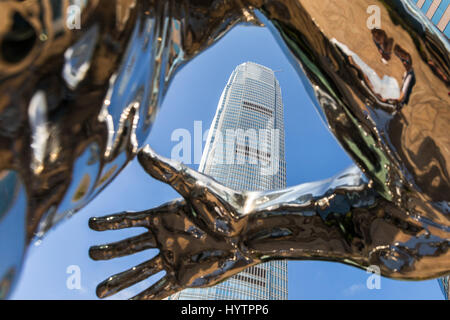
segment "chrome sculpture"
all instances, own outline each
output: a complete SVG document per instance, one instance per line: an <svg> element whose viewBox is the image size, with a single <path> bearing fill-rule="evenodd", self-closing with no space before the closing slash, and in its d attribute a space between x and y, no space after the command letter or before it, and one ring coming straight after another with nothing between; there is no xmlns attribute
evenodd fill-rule
<svg viewBox="0 0 450 320"><path fill-rule="evenodd" d="M0 2L0 208L0 296L5 297L17 279L26 247L60 221L78 211L110 182L135 155L151 176L174 187L184 198L144 212L119 214L90 220L91 229L106 230L137 226L148 227L148 232L134 238L91 248L90 254L93 259L108 259L152 248L160 249L159 256L99 284L97 295L108 296L164 269L167 275L135 298L161 299L184 288L210 286L252 265L272 259L315 259L336 261L362 268L378 264L383 275L391 278L421 280L450 274L449 163L449 107L450 65L448 40L407 0L279 0L226 0L204 1L112 0L70 1L28 0ZM148 147L141 149L172 77L179 68L218 40L239 22L269 27L301 78L328 127L355 162L356 166L329 180L271 192L241 192L224 187L210 178L157 155ZM368 8L374 6L381 12L381 24L374 28L368 26ZM82 15L77 22L77 7Z"/></svg>

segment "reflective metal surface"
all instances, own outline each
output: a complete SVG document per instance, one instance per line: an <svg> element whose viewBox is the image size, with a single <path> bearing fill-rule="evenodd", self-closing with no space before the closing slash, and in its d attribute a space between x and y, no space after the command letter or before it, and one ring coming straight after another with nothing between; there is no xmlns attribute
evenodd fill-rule
<svg viewBox="0 0 450 320"><path fill-rule="evenodd" d="M149 132L159 105L171 79L179 66L212 44L229 27L239 22L254 21L251 14L241 15L242 9L235 3L218 9L218 16L212 18L196 14L209 9L208 3L190 8L188 3L181 5L174 1L105 0L75 1L26 0L22 1L0 1L0 172L13 170L26 187L28 198L25 205L26 217L18 210L13 212L19 230L25 224L26 243L43 236L53 225L76 212L106 186L134 156ZM12 283L19 272L10 273L3 268L12 263L7 251L0 250L0 283ZM10 203L12 195L2 194L2 203ZM0 221L0 230L7 227L5 219ZM16 252L22 257L25 246ZM230 14L230 19L223 20L224 14ZM192 18L185 13L193 9ZM14 237L23 236L21 229Z"/></svg>
<svg viewBox="0 0 450 320"><path fill-rule="evenodd" d="M172 77L179 67L219 39L234 25L245 21L270 28L301 77L323 119L368 180L363 179L358 171L351 171L347 176L264 194L242 193L224 188L206 177L168 162L145 149L139 158L150 175L172 185L185 199L142 213L129 213L109 220L93 219L90 226L100 230L141 224L149 227L149 234L110 247L92 248L91 255L99 260L129 253L156 246L162 251L157 258L98 286L98 295L107 296L164 268L167 276L137 298L162 298L182 288L212 285L256 263L276 258L333 260L358 266L378 265L385 276L402 279L427 279L450 273L449 251L449 105L450 65L448 40L407 0L386 1L378 0L306 0L178 1L102 0L82 1L80 29L69 30L66 25L72 1L1 1L0 39L0 174L13 172L26 190L20 198L2 194L2 202L26 203L26 219L20 219L20 209L13 211L18 230L25 223L25 245L66 216L73 214L97 194L133 158L148 134L160 103ZM3 250L0 254L2 290L14 282L14 272L3 270L3 263L11 261ZM368 7L374 5L380 10L381 24L375 29L368 28ZM20 233L13 235L15 243L21 244ZM0 228L7 224L0 211Z"/></svg>

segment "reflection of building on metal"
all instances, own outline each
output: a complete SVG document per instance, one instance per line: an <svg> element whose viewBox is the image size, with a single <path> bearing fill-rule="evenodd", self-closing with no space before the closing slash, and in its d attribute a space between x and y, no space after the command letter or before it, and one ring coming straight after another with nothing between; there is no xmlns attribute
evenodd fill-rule
<svg viewBox="0 0 450 320"><path fill-rule="evenodd" d="M450 19L450 3L445 0L444 1L440 0L410 0L416 3L416 4L437 27L440 31L444 33L448 37L450 37L450 27L448 27Z"/></svg>
<svg viewBox="0 0 450 320"><path fill-rule="evenodd" d="M284 125L282 100L280 86L272 70L254 63L248 62L238 66L231 75L219 102L216 114L211 126L199 170L226 186L238 190L271 190L282 189L286 187L286 169L284 147ZM173 300L197 299L228 300L232 299L247 300L256 300L267 299L274 300L287 299L287 261L271 261L248 269L215 286L203 289L187 289L172 296ZM279 142L266 148L260 144L254 147L251 137L236 137L235 147L226 149L232 149L234 161L227 162L223 161L224 139L218 139L219 133L231 130L235 131L240 129L246 131L259 129L280 130ZM272 175L264 175L263 166L273 159L278 162L277 169ZM261 149L270 150L269 154L261 152ZM251 157L259 160L252 161Z"/></svg>
<svg viewBox="0 0 450 320"><path fill-rule="evenodd" d="M95 48L97 44L99 31L98 29L98 25L94 25L72 46L66 50L64 55L65 63L62 74L63 79L66 81L68 87L73 90L77 88L80 82L84 80L90 66Z"/></svg>
<svg viewBox="0 0 450 320"><path fill-rule="evenodd" d="M30 128L32 133L31 149L33 150L33 158L31 164L32 169L35 174L39 174L43 169L43 165L46 149L47 141L49 137L49 133L47 121L47 102L45 94L43 91L37 91L31 100L28 110L28 115L30 124Z"/></svg>
<svg viewBox="0 0 450 320"><path fill-rule="evenodd" d="M450 5L449 1L435 0L413 0L417 1L416 4L426 15L430 20L434 22L439 30L444 33L448 39L450 36L450 29L449 25L450 17ZM449 276L447 276L438 280L444 295L446 299L449 299Z"/></svg>
<svg viewBox="0 0 450 320"><path fill-rule="evenodd" d="M442 291L445 298L445 299L450 300L450 288L449 286L450 276L446 276L438 280Z"/></svg>

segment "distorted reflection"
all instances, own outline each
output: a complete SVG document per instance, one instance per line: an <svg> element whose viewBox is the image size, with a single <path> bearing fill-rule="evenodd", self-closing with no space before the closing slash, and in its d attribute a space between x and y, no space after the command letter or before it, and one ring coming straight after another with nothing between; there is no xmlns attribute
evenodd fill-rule
<svg viewBox="0 0 450 320"><path fill-rule="evenodd" d="M70 89L76 89L79 83L83 81L90 67L92 58L98 39L99 33L98 26L94 25L71 47L64 53L65 63L62 76Z"/></svg>
<svg viewBox="0 0 450 320"><path fill-rule="evenodd" d="M31 167L35 174L39 174L43 169L43 164L46 153L47 139L48 141L49 135L47 113L47 102L45 94L43 91L38 91L31 100L28 110L28 114L30 123L30 127L32 132L31 139L32 137L31 148L33 151L33 159L31 163Z"/></svg>
<svg viewBox="0 0 450 320"><path fill-rule="evenodd" d="M48 226L43 227L47 230L51 226L57 223L67 216L70 216L86 204L89 197L93 192L100 169L100 161L101 157L98 143L94 142L87 146L85 150L78 158L75 162L73 167L71 183L68 188L64 197L59 206L52 216Z"/></svg>
<svg viewBox="0 0 450 320"><path fill-rule="evenodd" d="M139 151L150 131L158 109L171 81L179 68L215 43L240 22L269 28L296 70L320 115L359 170L328 180L262 194L248 194L226 188L197 173L176 171L179 167L145 149L139 155L142 164L152 176L171 185L185 198L144 212L111 217L103 224L93 219L92 227L101 230L143 225L149 229L142 237L118 243L104 250L92 249L96 258L121 256L157 246L161 252L157 257L99 287L99 296L112 294L156 272L166 271L166 276L136 298L160 298L187 287L212 285L248 267L267 260L280 258L333 260L365 268L370 264L378 264L384 276L402 279L426 279L448 274L449 268L449 131L450 45L447 38L408 0L302 0L184 1L106 0L41 1L0 1L0 40L0 172L5 191L0 207L9 204L0 214L0 235L14 245L0 251L1 295L16 281L25 246L37 235L42 236L55 223L77 211L102 190ZM369 30L367 8L376 5L379 9L382 23L377 29ZM81 29L69 30L66 23L73 18L67 10L70 5L79 5ZM177 179L168 181L160 172L170 171Z"/></svg>
<svg viewBox="0 0 450 320"><path fill-rule="evenodd" d="M26 247L26 228L25 221L27 210L27 202L28 200L23 183L16 171L8 170L4 170L0 172L0 250L2 259L0 265L0 299L5 298L15 283L14 278L19 274L21 269Z"/></svg>

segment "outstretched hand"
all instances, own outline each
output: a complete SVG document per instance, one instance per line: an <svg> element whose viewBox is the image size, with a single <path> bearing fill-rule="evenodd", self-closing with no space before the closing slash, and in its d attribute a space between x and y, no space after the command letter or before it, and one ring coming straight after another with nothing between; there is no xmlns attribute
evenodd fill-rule
<svg viewBox="0 0 450 320"><path fill-rule="evenodd" d="M162 271L166 272L166 276L132 299L163 299L176 292L186 288L203 287L214 285L243 270L261 261L246 249L240 238L241 231L246 227L247 218L239 211L243 200L242 195L195 171L179 163L160 157L147 146L138 155L139 162L152 177L169 184L185 198L168 203L156 208L140 212L127 212L90 219L89 224L91 228L98 231L113 230L135 227L145 227L148 231L138 236L112 243L90 248L90 256L95 260L106 260L133 254L147 249L156 248L160 250L159 254L151 259L135 267L107 279L97 286L97 295L102 298L112 295L145 279Z"/></svg>
<svg viewBox="0 0 450 320"><path fill-rule="evenodd" d="M359 170L351 169L324 181L304 184L282 190L258 192L238 192L224 186L216 181L177 162L160 157L148 147L138 153L139 162L151 176L172 186L184 199L173 201L157 208L135 213L127 212L90 220L90 228L100 231L144 226L148 231L141 235L114 243L90 248L90 256L96 260L104 260L131 254L155 247L160 251L157 256L129 270L108 278L97 287L97 295L104 298L162 271L167 274L148 289L133 298L139 299L161 299L186 288L195 288L212 286L249 267L265 261L285 258L335 261L363 268L376 265L384 276L401 279L428 279L448 273L448 251L412 250L411 246L428 248L430 240L423 237L423 227L400 210L393 204L379 196L364 180ZM438 233L431 239L434 247L448 248L448 238ZM427 262L432 255L433 266Z"/></svg>

